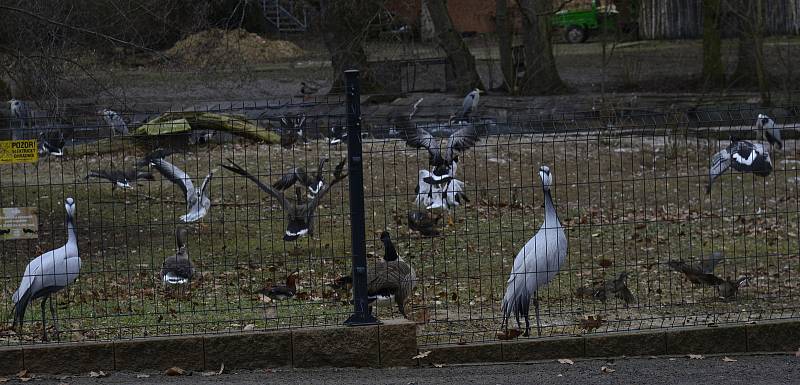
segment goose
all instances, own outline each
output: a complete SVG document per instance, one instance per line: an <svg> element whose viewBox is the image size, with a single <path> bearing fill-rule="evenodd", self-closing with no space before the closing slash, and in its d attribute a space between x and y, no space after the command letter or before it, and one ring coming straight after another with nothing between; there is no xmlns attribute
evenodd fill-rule
<svg viewBox="0 0 800 385"><path fill-rule="evenodd" d="M514 314L519 328L520 324L519 319L520 315L524 316L526 325L524 336L528 336L530 331L529 312L531 302L534 303L538 335L541 335L541 326L539 314L539 303L537 297L537 291L552 280L565 262L568 248L566 236L553 203L550 190L553 182L553 177L548 166L541 166L539 172L544 193L545 209L544 221L539 230L525 245L515 257L505 294L502 301L503 321L507 334L509 317Z"/></svg>
<svg viewBox="0 0 800 385"><path fill-rule="evenodd" d="M279 131L280 135L280 145L285 148L291 148L299 139L305 143L309 142L304 135L304 128L306 117L304 114L299 116L285 116L280 119L280 127Z"/></svg>
<svg viewBox="0 0 800 385"><path fill-rule="evenodd" d="M667 266L673 270L684 274L689 281L694 284L703 285L714 286L722 284L725 281L713 274L715 268L720 262L724 260L724 255L720 252L715 252L706 258L703 258L699 264L689 264L683 261L671 260L667 262Z"/></svg>
<svg viewBox="0 0 800 385"><path fill-rule="evenodd" d="M427 211L421 211L416 210L408 212L408 224L410 229L418 232L427 237L434 237L439 235L438 223L441 217L432 215Z"/></svg>
<svg viewBox="0 0 800 385"><path fill-rule="evenodd" d="M367 293L369 302L394 300L401 314L406 318L405 305L407 299L411 296L416 285L416 278L414 268L400 258L388 232L384 231L381 235L381 240L384 244L385 254L383 260L377 261L371 269L367 268ZM352 276L339 277L333 285L340 288L352 283Z"/></svg>
<svg viewBox="0 0 800 385"><path fill-rule="evenodd" d="M55 307L50 296L67 287L75 281L79 275L81 266L81 261L79 254L75 222L76 204L73 198L68 197L65 201L67 232L67 241L65 245L59 248L46 252L32 260L27 266L24 273L19 287L13 295L12 300L14 304L14 319L12 327L15 327L19 322L19 331L21 331L27 306L34 300L38 298L43 298L41 303L43 340L47 342L47 334L45 324L46 313L45 304L50 298L50 308L56 336L58 337L58 327Z"/></svg>
<svg viewBox="0 0 800 385"><path fill-rule="evenodd" d="M195 270L189 258L187 248L187 230L180 226L176 231L176 251L175 255L170 256L163 262L160 275L163 282L170 285L180 285L188 283L191 280Z"/></svg>
<svg viewBox="0 0 800 385"><path fill-rule="evenodd" d="M433 196L431 205L426 208L431 209L443 209L447 211L448 225L454 225L453 218L453 210L462 203L469 202L468 196L464 193L464 182L453 178L443 184L438 185L434 185L431 187Z"/></svg>
<svg viewBox="0 0 800 385"><path fill-rule="evenodd" d="M418 174L418 182L415 188L415 204L417 208L424 209L428 209L432 207L444 207L442 200L444 196L442 193L443 189L441 186L445 183L449 182L450 178L449 176L445 176L441 179L434 180L433 174L429 171L425 169L421 169ZM438 193L434 194L435 188Z"/></svg>
<svg viewBox="0 0 800 385"><path fill-rule="evenodd" d="M112 130L112 134L117 133L117 134L126 135L129 133L127 125L121 115L114 111L109 109L103 109L98 112L103 118L106 123Z"/></svg>
<svg viewBox="0 0 800 385"><path fill-rule="evenodd" d="M340 162L335 169L334 174L334 179L328 184L322 187L320 191L312 198L308 202L303 202L302 197L302 189L296 187L296 201L292 201L286 198L282 192L264 183L228 158L227 160L229 164L220 164L223 168L245 177L252 181L263 191L267 193L278 201L283 208L287 224L287 228L283 238L286 241L293 241L302 236L309 235L313 235L313 226L315 211L320 202L321 198L337 183L344 179L347 175L342 173L344 167L345 161Z"/></svg>
<svg viewBox="0 0 800 385"><path fill-rule="evenodd" d="M273 285L269 287L262 290L261 293L267 296L273 300L283 300L291 298L295 296L297 289L296 283L299 278L299 272L295 271L287 276L285 285Z"/></svg>
<svg viewBox="0 0 800 385"><path fill-rule="evenodd" d="M440 147L440 143L439 139L434 137L430 132L421 127L415 127L408 116L402 113L395 113L390 118L390 122L399 130L401 138L405 141L407 145L413 148L424 148L428 150L429 154L429 163L433 168L432 176L437 183L441 180L452 176L451 169L455 159L456 163L458 158L458 153L465 151L473 146L480 139L480 133L476 125L472 123L467 123L461 128L453 132L448 138L445 150L443 155Z"/></svg>
<svg viewBox="0 0 800 385"><path fill-rule="evenodd" d="M477 88L468 93L465 97L462 104L461 117L468 117L477 110L477 106L480 98L480 94L481 90Z"/></svg>
<svg viewBox="0 0 800 385"><path fill-rule="evenodd" d="M208 194L208 188L214 172L210 172L205 178L199 189L196 189L190 176L180 169L164 159L165 150L156 150L145 158L139 165L147 163L156 168L162 175L181 188L185 195L187 207L187 214L181 216L180 220L187 223L191 222L195 222L203 218L209 211L211 204Z"/></svg>
<svg viewBox="0 0 800 385"><path fill-rule="evenodd" d="M19 120L20 124L20 129L28 128L31 126L32 118L31 110L28 107L26 103L20 100L12 99L8 101L10 107L10 111L12 116ZM12 132L12 140L18 140L23 139L24 135L22 134L21 130L16 130Z"/></svg>
<svg viewBox="0 0 800 385"><path fill-rule="evenodd" d="M607 298L612 297L617 298L625 302L625 307L627 307L630 303L635 301L635 298L631 292L627 285L627 279L629 274L626 272L622 272L614 279L605 281L600 285L593 287L577 287L575 296L598 300L602 302L606 302Z"/></svg>
<svg viewBox="0 0 800 385"><path fill-rule="evenodd" d="M711 191L712 185L716 179L726 172L729 167L733 167L734 170L747 173L752 173L758 176L765 177L771 174L773 167L772 161L768 152L764 150L762 145L758 143L754 144L747 141L734 140L728 147L723 149L714 155L711 161L709 174L709 178L706 189L708 195Z"/></svg>
<svg viewBox="0 0 800 385"><path fill-rule="evenodd" d="M321 159L316 173L312 175L308 175L303 167L295 167L287 171L282 178L273 184L272 187L280 191L283 191L289 188L299 181L302 185L308 189L308 198L313 198L313 196L319 193L324 186L324 166L329 159L325 157Z"/></svg>
<svg viewBox="0 0 800 385"><path fill-rule="evenodd" d="M781 131L776 125L773 119L768 116L764 114L758 114L756 124L757 129L759 130L759 134L766 138L772 147L776 145L782 149L783 147L783 142L781 138Z"/></svg>
<svg viewBox="0 0 800 385"><path fill-rule="evenodd" d="M130 169L126 170L104 170L90 171L85 178L87 180L91 178L95 178L104 179L112 183L112 191L118 187L124 189L132 189L133 187L130 183L140 180L155 180L154 176L149 172L136 169Z"/></svg>

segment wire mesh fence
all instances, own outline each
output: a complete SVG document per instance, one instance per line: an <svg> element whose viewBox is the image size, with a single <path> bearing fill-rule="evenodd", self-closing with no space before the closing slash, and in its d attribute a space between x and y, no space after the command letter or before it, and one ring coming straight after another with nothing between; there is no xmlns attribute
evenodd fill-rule
<svg viewBox="0 0 800 385"><path fill-rule="evenodd" d="M550 336L665 328L798 317L799 217L795 108L775 119L783 134L782 148L763 139L766 128L755 123L761 110L741 107L692 111L576 108L571 112L522 108L470 119L448 119L455 108L425 101L419 105L412 124L439 138L444 152L449 135L466 126L475 126L481 135L476 144L459 152L456 179L463 183L461 201L445 210L417 204L420 170L432 171L428 151L406 145L403 127L388 116L409 113L413 98L383 106L364 106L363 165L368 269L376 269L384 254L380 233L388 231L401 258L415 269L415 288L404 308L408 318L417 322L420 344L465 343L511 338L502 331L501 304L517 253L540 228L546 213L540 166L549 166L553 203L567 240L566 259L553 279L537 291L542 336ZM349 289L338 284L351 270L348 182L336 170L347 157L346 145L327 137L345 126L344 100L334 98L294 99L215 105L166 112L156 107L120 112L131 132L122 136L98 114L70 118L37 116L28 135L52 141L50 131L64 132L64 156L42 154L37 164L0 164L0 208L35 208L39 224L26 233L12 225L3 237L29 238L2 241L2 301L10 308L27 264L36 256L69 243L64 208L66 197L74 197L76 234L81 261L79 278L53 295L62 342L342 324L352 312ZM737 139L763 145L774 167L768 177L729 169L707 190L711 158ZM162 158L188 175L197 190L209 174L209 209L194 223L180 219L193 211L180 180L173 182L156 160ZM176 245L176 230L187 229L186 251L195 271L187 284L165 284L162 269L166 259L182 252ZM12 312L5 312L4 344L34 343L43 338L39 298L29 306L21 334L11 330ZM246 174L270 186L300 166L314 182L321 159L323 185L297 183L283 191L257 185ZM87 176L96 171L137 170L152 175L124 184ZM317 202L310 228L287 214L298 203ZM400 316L395 302L377 302L373 311L381 319ZM410 212L419 212L433 223L422 232L409 229ZM17 127L21 122L14 118L2 127ZM42 130L60 120L59 130ZM45 315L50 337L55 330ZM146 158L159 148L168 152Z"/></svg>

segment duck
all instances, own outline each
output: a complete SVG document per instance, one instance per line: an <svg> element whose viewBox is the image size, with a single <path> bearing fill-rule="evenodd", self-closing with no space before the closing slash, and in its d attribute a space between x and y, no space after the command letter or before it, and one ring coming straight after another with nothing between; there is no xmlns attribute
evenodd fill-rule
<svg viewBox="0 0 800 385"><path fill-rule="evenodd" d="M185 195L187 210L187 214L181 216L180 221L187 223L196 222L206 216L210 209L211 203L208 190L214 171L208 173L199 189L195 187L190 176L182 170L164 159L165 150L156 150L147 156L139 165L148 164L156 168L161 174L179 187Z"/></svg>
<svg viewBox="0 0 800 385"><path fill-rule="evenodd" d="M56 336L59 334L56 311L52 301L52 295L70 286L78 278L81 268L81 259L79 253L76 225L76 201L69 196L65 201L64 206L66 211L67 241L65 245L59 248L45 252L32 260L26 267L19 286L12 296L12 301L14 305L12 329L18 325L20 334L27 306L35 299L42 298L41 306L42 316L42 340L47 342L48 338L45 325L46 313L45 307L49 298L50 308Z"/></svg>
<svg viewBox="0 0 800 385"><path fill-rule="evenodd" d="M728 147L724 148L713 156L711 162L708 181L706 188L706 193L710 194L714 181L727 171L730 167L739 172L750 173L761 177L765 177L770 175L773 169L772 161L768 152L764 150L763 146L759 143L754 144L750 142L741 140L733 140Z"/></svg>
<svg viewBox="0 0 800 385"><path fill-rule="evenodd" d="M334 179L328 184L323 186L315 196L306 202L303 198L301 187L296 187L296 197L295 201L286 198L283 192L276 189L270 185L264 183L237 164L231 158L227 159L228 164L220 164L223 168L249 179L257 185L260 189L268 194L279 202L284 211L287 224L283 239L286 241L294 241L301 237L309 235L313 235L313 226L315 211L321 200L333 186L348 176L342 173L346 160L342 160L335 169L334 174Z"/></svg>
<svg viewBox="0 0 800 385"><path fill-rule="evenodd" d="M330 160L326 157L323 157L320 161L316 173L312 175L308 175L303 167L294 167L287 171L281 179L272 184L272 187L280 191L284 191L292 186L297 182L300 182L308 191L308 198L312 198L321 191L325 184L324 181L324 166Z"/></svg>
<svg viewBox="0 0 800 385"><path fill-rule="evenodd" d="M524 317L526 326L523 335L528 336L530 332L529 312L531 301L534 305L537 327L537 332L541 337L541 325L537 292L546 285L555 277L566 260L568 245L564 229L560 221L552 200L551 189L553 182L553 176L549 167L545 165L540 167L539 175L542 181L542 188L544 192L545 212L544 220L539 230L523 247L514 258L514 262L501 305L505 330L508 335L508 321L512 313L516 318L518 327L520 327L520 316Z"/></svg>
<svg viewBox="0 0 800 385"><path fill-rule="evenodd" d="M299 278L299 271L295 271L287 276L285 285L274 285L269 287L262 290L261 293L267 296L273 300L284 300L289 299L295 296L297 289L296 283Z"/></svg>
<svg viewBox="0 0 800 385"><path fill-rule="evenodd" d="M303 114L298 116L289 115L281 117L280 122L280 127L279 131L280 137L280 143L283 148L291 148L299 140L306 144L308 141L304 133L304 125L307 117Z"/></svg>
<svg viewBox="0 0 800 385"><path fill-rule="evenodd" d="M422 235L426 237L435 237L439 235L438 224L441 218L440 216L435 216L427 211L412 210L408 214L408 225L411 230L419 232Z"/></svg>
<svg viewBox="0 0 800 385"><path fill-rule="evenodd" d="M182 227L176 228L176 251L175 255L170 256L163 262L160 275L163 282L169 285L182 285L190 282L194 274L195 269L188 256L187 243L187 230Z"/></svg>

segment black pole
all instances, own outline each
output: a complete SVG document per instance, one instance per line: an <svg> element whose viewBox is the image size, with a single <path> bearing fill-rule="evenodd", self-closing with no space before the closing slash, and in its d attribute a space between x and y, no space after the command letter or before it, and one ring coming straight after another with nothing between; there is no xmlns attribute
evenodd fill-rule
<svg viewBox="0 0 800 385"><path fill-rule="evenodd" d="M354 326L375 324L379 322L371 313L367 297L367 271L366 250L363 169L361 134L360 87L358 70L346 70L345 74L348 151L348 173L351 225L352 255L352 277L354 313L345 321L346 325Z"/></svg>

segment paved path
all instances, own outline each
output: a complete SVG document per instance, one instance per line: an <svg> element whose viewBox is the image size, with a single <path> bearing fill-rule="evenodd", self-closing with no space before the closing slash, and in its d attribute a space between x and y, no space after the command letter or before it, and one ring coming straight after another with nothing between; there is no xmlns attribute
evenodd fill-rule
<svg viewBox="0 0 800 385"><path fill-rule="evenodd" d="M527 364L508 364L394 369L317 369L311 370L289 369L249 371L239 371L219 376L204 376L200 373L193 373L189 376L168 377L160 373L135 374L131 373L114 373L102 378L78 377L44 377L30 383L103 384L165 383L178 384L209 384L213 383L246 384L398 384L406 385L441 384L531 384L538 383L550 385L565 384L671 384L751 385L756 384L800 384L800 359L792 355L731 356L737 362L725 362L721 356L710 356L703 359L690 359L686 357L666 358L619 359L611 362L604 360L580 360L571 365L552 361ZM604 366L615 371L606 374L600 370Z"/></svg>

